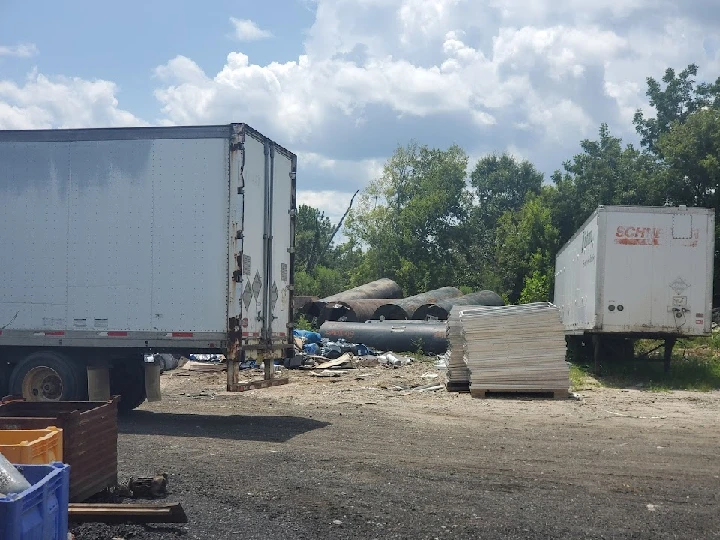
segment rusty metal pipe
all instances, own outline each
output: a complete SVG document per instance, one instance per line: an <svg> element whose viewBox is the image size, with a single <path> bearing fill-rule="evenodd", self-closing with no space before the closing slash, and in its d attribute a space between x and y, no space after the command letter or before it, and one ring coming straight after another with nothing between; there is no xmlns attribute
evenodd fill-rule
<svg viewBox="0 0 720 540"><path fill-rule="evenodd" d="M438 289L430 291L388 303L381 306L376 310L372 318L383 320L398 320L411 318L415 311L422 305L436 303L440 301L463 296L463 293L458 289L454 287L443 287Z"/></svg>
<svg viewBox="0 0 720 540"><path fill-rule="evenodd" d="M307 310L308 315L312 318L316 318L320 319L327 304L363 299L397 299L402 297L402 290L399 285L392 280L384 278L342 292L311 303Z"/></svg>
<svg viewBox="0 0 720 540"><path fill-rule="evenodd" d="M484 290L459 297L443 300L436 303L430 303L419 306L412 315L412 319L419 320L434 319L443 321L447 319L453 306L458 305L500 306L505 305L504 301L497 293L488 290Z"/></svg>
<svg viewBox="0 0 720 540"><path fill-rule="evenodd" d="M371 324L365 323L341 322L325 322L320 328L321 336L333 340L343 339L348 342L362 344L381 351L390 351L401 353L421 351L427 354L442 354L447 350L448 344L446 328L446 323L429 322L408 324L403 321L378 321Z"/></svg>
<svg viewBox="0 0 720 540"><path fill-rule="evenodd" d="M379 307L392 304L387 303L392 301L388 299L360 299L327 303L323 311L322 317L324 321L355 322L364 322L376 318L374 315ZM393 314L398 318L405 318L407 313L396 305Z"/></svg>

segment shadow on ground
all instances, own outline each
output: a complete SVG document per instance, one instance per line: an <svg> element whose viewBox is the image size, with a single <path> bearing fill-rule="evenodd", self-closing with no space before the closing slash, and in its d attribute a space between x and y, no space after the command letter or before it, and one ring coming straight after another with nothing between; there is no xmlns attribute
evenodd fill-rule
<svg viewBox="0 0 720 540"><path fill-rule="evenodd" d="M145 411L133 411L132 414L118 418L118 429L121 434L160 435L179 437L199 437L266 442L285 442L299 435L329 426L329 423L307 418L290 416L264 416L183 414Z"/></svg>

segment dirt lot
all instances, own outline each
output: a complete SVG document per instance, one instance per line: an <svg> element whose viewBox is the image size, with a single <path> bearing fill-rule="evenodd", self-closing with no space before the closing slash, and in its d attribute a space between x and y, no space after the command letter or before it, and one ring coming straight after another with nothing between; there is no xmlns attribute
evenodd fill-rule
<svg viewBox="0 0 720 540"><path fill-rule="evenodd" d="M292 370L290 385L238 394L224 393L224 374L190 374L179 370L163 375L164 401L144 406L120 423L120 476L169 473L169 500L182 502L190 520L186 526L73 526L77 539L252 538L413 538L604 538L720 538L720 393L653 393L637 389L588 389L580 392L582 400L478 399L443 391L418 393L394 389L443 380L432 364L414 365L397 369L363 368L329 380Z"/></svg>

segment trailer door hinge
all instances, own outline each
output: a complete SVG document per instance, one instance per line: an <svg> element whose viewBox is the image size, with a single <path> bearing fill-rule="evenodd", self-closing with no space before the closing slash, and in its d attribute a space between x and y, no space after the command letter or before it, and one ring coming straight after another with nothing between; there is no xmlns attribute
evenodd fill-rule
<svg viewBox="0 0 720 540"><path fill-rule="evenodd" d="M242 280L242 271L240 270L235 270L233 273L233 281L237 283L240 283Z"/></svg>
<svg viewBox="0 0 720 540"><path fill-rule="evenodd" d="M231 151L236 151L241 150L245 147L244 146L243 142L232 142L230 146Z"/></svg>

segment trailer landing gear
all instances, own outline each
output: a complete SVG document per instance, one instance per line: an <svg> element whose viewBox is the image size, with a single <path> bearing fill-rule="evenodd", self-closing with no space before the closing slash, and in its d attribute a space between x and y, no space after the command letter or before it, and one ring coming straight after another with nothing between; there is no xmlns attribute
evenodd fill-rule
<svg viewBox="0 0 720 540"><path fill-rule="evenodd" d="M672 353L677 340L678 339L674 337L670 337L665 340L664 349L664 372L669 374L670 369Z"/></svg>

